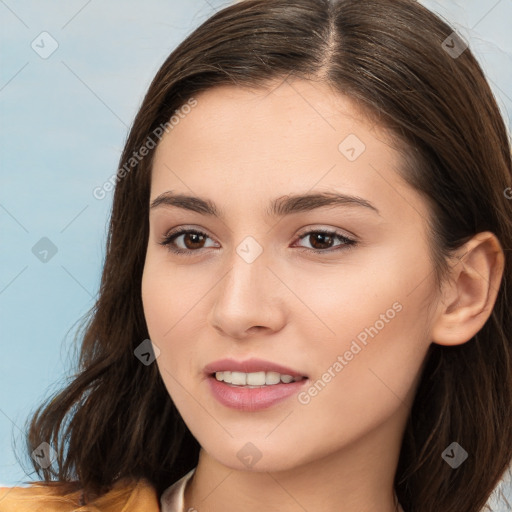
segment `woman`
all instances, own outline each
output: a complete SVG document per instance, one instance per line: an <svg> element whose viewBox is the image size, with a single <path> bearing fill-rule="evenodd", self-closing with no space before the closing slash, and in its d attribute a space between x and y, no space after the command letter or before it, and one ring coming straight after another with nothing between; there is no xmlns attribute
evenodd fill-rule
<svg viewBox="0 0 512 512"><path fill-rule="evenodd" d="M303 510L405 512L475 512L481 510L512 459L512 427L511 203L506 193L512 185L511 147L501 115L482 71L465 43L442 21L413 0L247 0L214 14L172 53L156 75L130 131L118 173L100 295L84 334L79 372L70 385L38 409L30 423L28 449L43 481L28 488L3 489L1 510L63 510Z"/></svg>

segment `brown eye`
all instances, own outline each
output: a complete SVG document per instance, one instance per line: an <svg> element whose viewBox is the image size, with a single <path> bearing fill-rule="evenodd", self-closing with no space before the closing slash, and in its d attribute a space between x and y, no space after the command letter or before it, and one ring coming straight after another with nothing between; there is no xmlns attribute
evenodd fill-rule
<svg viewBox="0 0 512 512"><path fill-rule="evenodd" d="M311 246L311 251L319 253L326 252L333 252L337 250L341 250L346 249L357 244L356 241L348 238L342 234L335 231L321 230L313 230L315 231L310 231L300 236L300 240L307 240ZM336 239L342 242L333 248L332 250L333 244ZM305 247L303 248L307 249L309 248Z"/></svg>
<svg viewBox="0 0 512 512"><path fill-rule="evenodd" d="M168 234L160 244L167 247L171 251L180 254L191 254L201 249L205 248L205 241L210 238L207 234L196 230L188 229L184 229Z"/></svg>

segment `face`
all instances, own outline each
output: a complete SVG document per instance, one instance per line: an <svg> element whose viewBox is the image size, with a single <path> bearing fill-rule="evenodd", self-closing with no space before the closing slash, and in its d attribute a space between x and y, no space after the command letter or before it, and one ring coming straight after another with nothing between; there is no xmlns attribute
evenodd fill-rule
<svg viewBox="0 0 512 512"><path fill-rule="evenodd" d="M436 298L427 235L427 203L398 176L402 161L387 131L369 123L349 99L318 83L299 80L278 84L272 89L246 89L224 86L197 95L197 105L162 139L156 151L152 173L150 231L142 285L144 311L151 339L160 352L156 362L168 391L191 432L211 458L228 467L258 471L285 470L341 453L357 445L376 452L384 441L399 446L403 428L430 342L428 306ZM184 198L179 195L198 197L205 202Z"/></svg>

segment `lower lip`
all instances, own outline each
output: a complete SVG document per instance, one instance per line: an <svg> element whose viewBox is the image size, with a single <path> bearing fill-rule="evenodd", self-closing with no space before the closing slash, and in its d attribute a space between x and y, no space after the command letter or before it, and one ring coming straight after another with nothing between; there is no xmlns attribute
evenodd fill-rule
<svg viewBox="0 0 512 512"><path fill-rule="evenodd" d="M257 387L253 388L238 386L233 386L217 380L214 376L209 376L208 380L212 393L217 400L222 404L231 408L242 411L255 411L264 409L284 400L299 392L300 388L304 386L308 379L306 379L286 384L282 383L263 387Z"/></svg>

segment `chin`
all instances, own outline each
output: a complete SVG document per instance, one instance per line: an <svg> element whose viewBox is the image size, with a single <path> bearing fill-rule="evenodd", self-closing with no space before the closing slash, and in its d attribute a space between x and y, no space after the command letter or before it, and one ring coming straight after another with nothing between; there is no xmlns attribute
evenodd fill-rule
<svg viewBox="0 0 512 512"><path fill-rule="evenodd" d="M231 438L223 444L218 441L212 441L213 449L209 449L209 443L201 443L208 455L222 465L236 471L265 472L277 472L290 470L307 462L304 456L297 448L298 443L292 442L288 438L288 444L277 438L272 443L267 439L259 439L257 435L246 435L241 438Z"/></svg>

